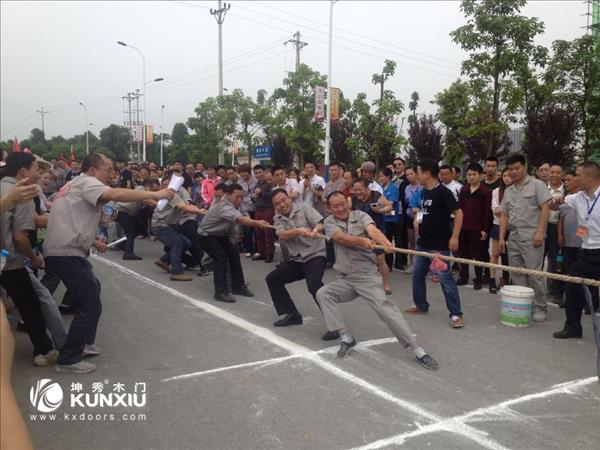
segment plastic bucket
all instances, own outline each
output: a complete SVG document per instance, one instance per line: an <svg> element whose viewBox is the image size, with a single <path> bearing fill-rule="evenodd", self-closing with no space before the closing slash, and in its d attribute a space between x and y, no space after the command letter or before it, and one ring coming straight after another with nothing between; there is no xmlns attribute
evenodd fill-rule
<svg viewBox="0 0 600 450"><path fill-rule="evenodd" d="M500 319L501 323L507 326L514 327L528 327L530 320L534 295L533 289L521 286L510 285L503 287L500 291L501 296Z"/></svg>

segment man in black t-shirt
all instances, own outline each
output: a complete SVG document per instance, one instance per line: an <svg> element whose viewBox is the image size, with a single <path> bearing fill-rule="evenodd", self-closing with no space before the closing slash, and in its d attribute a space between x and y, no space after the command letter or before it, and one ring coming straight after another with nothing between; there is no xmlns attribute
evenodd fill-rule
<svg viewBox="0 0 600 450"><path fill-rule="evenodd" d="M424 187L419 210L414 220L415 231L419 236L416 247L417 251L447 255L458 250L458 238L462 226L463 214L451 191L438 181L438 164L434 161L423 161L418 164L417 173L420 184ZM405 312L413 314L423 314L428 312L429 306L426 297L426 277L431 261L430 257L415 257L413 273L413 300L415 304ZM441 284L447 307L449 311L450 323L453 328L459 328L464 325L463 316L461 309L459 292L452 274L451 263L446 271L436 273ZM451 230L451 214L455 215L453 227Z"/></svg>

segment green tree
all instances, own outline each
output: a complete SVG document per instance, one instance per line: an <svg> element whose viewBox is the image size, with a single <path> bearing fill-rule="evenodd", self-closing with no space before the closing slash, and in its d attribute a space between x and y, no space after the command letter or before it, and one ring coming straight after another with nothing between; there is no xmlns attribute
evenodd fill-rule
<svg viewBox="0 0 600 450"><path fill-rule="evenodd" d="M184 123L179 122L174 125L171 135L171 139L172 145L177 148L181 148L184 144L186 140L189 135L188 129Z"/></svg>
<svg viewBox="0 0 600 450"><path fill-rule="evenodd" d="M114 158L128 160L129 158L129 129L125 127L114 124L112 124L100 131L100 146L105 147L110 150Z"/></svg>
<svg viewBox="0 0 600 450"><path fill-rule="evenodd" d="M420 98L418 92L414 91L411 95L411 100L409 103L409 110L411 111L411 115L409 116L408 121L409 123L415 120L417 115L417 110Z"/></svg>
<svg viewBox="0 0 600 450"><path fill-rule="evenodd" d="M196 162L201 161L208 163L218 163L219 147L219 137L218 133L219 123L219 110L217 98L211 97L199 103L195 110L196 117L190 117L187 122L187 127L193 131L186 139L181 149L173 146L178 153L169 152L169 156L171 161L176 157L179 159L185 159Z"/></svg>
<svg viewBox="0 0 600 450"><path fill-rule="evenodd" d="M321 161L322 155L321 142L324 138L324 130L320 124L314 121L314 107L315 103L314 86L326 86L326 78L302 63L296 72L290 72L283 81L284 87L276 89L272 96L271 101L274 113L278 116L274 119L273 128L279 128L286 139L287 144L294 154L298 156L301 165L308 161L317 162Z"/></svg>
<svg viewBox="0 0 600 450"><path fill-rule="evenodd" d="M543 32L544 26L540 20L519 15L527 0L463 0L460 7L467 19L467 24L457 29L450 34L454 42L471 55L462 63L462 71L473 80L480 80L486 88L480 92L491 90L491 104L487 114L490 120L484 120L487 140L487 155L493 155L500 146L508 122L516 120L515 114L519 111L520 93L511 77L525 66L544 66L547 55L547 49L534 43L535 37Z"/></svg>
<svg viewBox="0 0 600 450"><path fill-rule="evenodd" d="M553 56L550 62L546 73L547 81L557 88L554 93L559 102L567 106L574 106L578 121L578 129L577 136L583 150L583 155L585 159L594 152L600 152L600 43L593 35L587 35L572 41L557 40L553 44Z"/></svg>
<svg viewBox="0 0 600 450"><path fill-rule="evenodd" d="M431 159L438 161L442 159L442 132L436 124L436 118L432 115L421 114L411 121L409 129L409 141L410 147L408 160L413 164L423 159Z"/></svg>

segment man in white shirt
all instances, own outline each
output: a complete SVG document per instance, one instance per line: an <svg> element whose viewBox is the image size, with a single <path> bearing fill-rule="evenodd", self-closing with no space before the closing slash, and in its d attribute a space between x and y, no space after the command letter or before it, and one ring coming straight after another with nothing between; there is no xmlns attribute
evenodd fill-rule
<svg viewBox="0 0 600 450"><path fill-rule="evenodd" d="M547 269L549 273L556 273L556 260L559 248L558 243L558 224L560 213L559 211L550 211L548 222L546 244L546 252L548 260L548 264ZM564 197L565 192L563 184L563 168L557 164L551 164L549 172L549 178L548 189L554 201L558 201ZM560 288L561 284L555 280L548 280L547 284L548 288L548 292L555 300L562 299L562 293Z"/></svg>
<svg viewBox="0 0 600 450"><path fill-rule="evenodd" d="M319 208L323 203L322 195L326 184L323 178L317 174L317 167L315 163L307 162L304 168L305 176L299 183L299 189L298 191L303 201L314 207L319 211L324 208Z"/></svg>
<svg viewBox="0 0 600 450"><path fill-rule="evenodd" d="M286 173L283 167L279 165L275 165L270 169L272 170L274 187L273 185L273 191L276 189L284 189L294 204L302 203L302 198L299 194L299 184L295 179L291 178L286 178Z"/></svg>
<svg viewBox="0 0 600 450"><path fill-rule="evenodd" d="M454 179L452 167L448 165L442 165L439 170L439 175L440 179L445 187L449 189L453 194L456 201L458 201L459 195L462 188L462 184Z"/></svg>
<svg viewBox="0 0 600 450"><path fill-rule="evenodd" d="M564 204L561 208L572 208L576 210L579 224L576 233L582 240L582 246L577 259L570 268L569 275L577 277L600 279L600 205L597 205L600 194L600 166L594 162L588 161L579 164L576 170L576 178L581 191L575 194L569 195L564 198ZM566 288L566 319L563 329L554 333L553 337L559 339L576 338L582 338L581 317L585 302L585 295L581 284L567 283ZM559 200L552 203L556 205L563 200Z"/></svg>

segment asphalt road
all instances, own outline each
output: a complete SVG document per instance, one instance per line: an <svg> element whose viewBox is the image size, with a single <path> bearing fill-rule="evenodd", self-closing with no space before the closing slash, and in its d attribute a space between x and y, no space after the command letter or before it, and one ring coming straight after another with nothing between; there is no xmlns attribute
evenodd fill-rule
<svg viewBox="0 0 600 450"><path fill-rule="evenodd" d="M157 242L137 241L136 250L145 260L138 262L122 261L120 252L112 251L93 260L95 271L103 286L103 312L97 339L103 353L93 359L99 370L87 375L56 374L51 368L34 368L30 361L30 345L25 334L18 333L13 377L17 397L37 449L332 449L373 448L496 449L600 449L600 387L595 372L595 352L589 315L584 318L584 339L557 341L550 335L562 326L564 311L552 307L547 322L520 329L506 327L499 323L499 296L467 287L460 288L466 324L462 330L450 328L440 286L428 281L430 314L407 319L425 350L437 359L441 368L433 373L419 366L411 352L403 349L367 304L359 299L342 307L349 329L361 345L344 360L336 359L337 343L319 340L326 328L318 309L301 281L289 289L305 319L305 325L274 329L271 324L276 318L263 277L275 265L243 259L246 278L257 297L226 305L212 300L212 277L195 277L192 282L170 282L167 274L153 264L162 248ZM43 419L30 400L30 389L42 378L57 382L63 393L61 405ZM411 304L411 276L396 272L392 274L393 300L403 310ZM86 393L92 402L101 394L113 405L92 406L84 401ZM334 271L327 271L326 280L334 279ZM135 398L141 406L130 404Z"/></svg>

